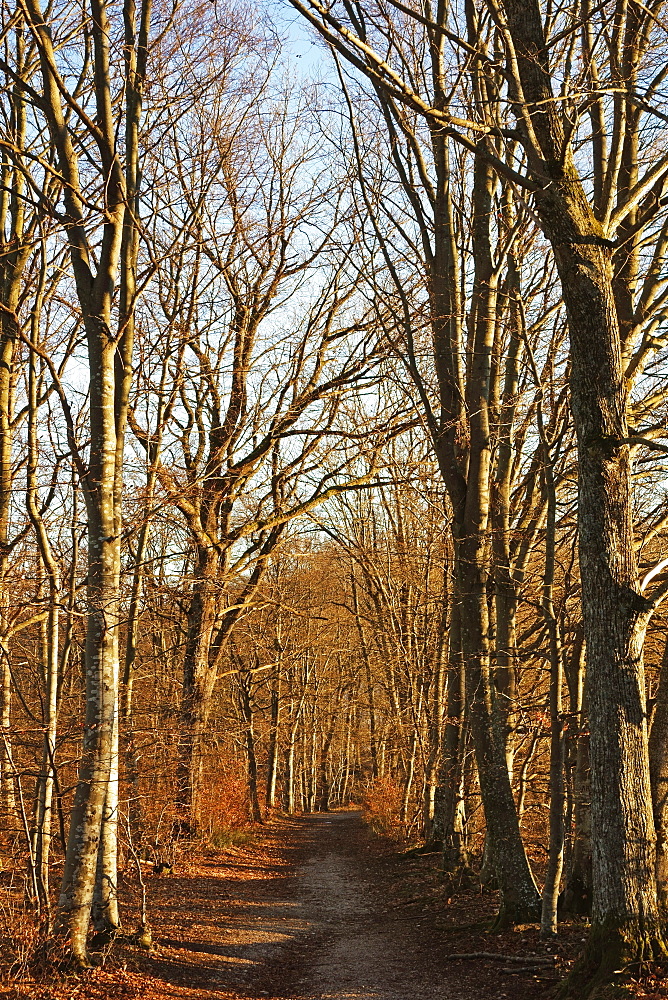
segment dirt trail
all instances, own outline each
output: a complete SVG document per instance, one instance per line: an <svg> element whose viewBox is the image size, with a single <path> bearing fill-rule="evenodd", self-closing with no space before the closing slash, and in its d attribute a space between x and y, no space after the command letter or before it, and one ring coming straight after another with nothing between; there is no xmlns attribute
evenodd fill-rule
<svg viewBox="0 0 668 1000"><path fill-rule="evenodd" d="M447 952L508 951L508 944L479 930L458 932L455 925L463 919L482 919L493 910L493 900L469 897L467 909L458 915L456 900L448 907L434 879L410 882L407 862L382 846L366 832L358 813L344 812L286 820L269 829L260 851L241 852L237 858L162 880L153 889L154 920L158 933L156 954L143 966L152 983L146 994L153 1000L265 1000L483 1000L535 1000L548 995L555 980L555 972L535 976L506 969L498 962L448 961ZM533 931L529 929L513 940L513 950L545 952Z"/></svg>
<svg viewBox="0 0 668 1000"><path fill-rule="evenodd" d="M329 816L314 817L309 820L313 833L313 854L300 866L295 875L295 887L300 910L307 922L311 945L293 982L275 995L299 1000L333 998L344 1000L361 997L383 1000L431 1000L435 995L450 996L441 986L436 995L425 969L416 960L420 953L415 938L421 929L419 921L410 925L388 920L388 909L372 881L367 857L373 849L359 835L359 815L352 813L337 813ZM267 979L271 981L271 968L267 968Z"/></svg>

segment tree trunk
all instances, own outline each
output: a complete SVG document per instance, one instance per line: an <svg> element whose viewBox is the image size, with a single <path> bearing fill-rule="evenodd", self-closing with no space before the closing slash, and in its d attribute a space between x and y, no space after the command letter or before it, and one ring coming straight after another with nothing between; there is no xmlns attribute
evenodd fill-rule
<svg viewBox="0 0 668 1000"><path fill-rule="evenodd" d="M284 780L283 797L284 809L288 815L294 815L295 811L294 767L295 749L294 735L292 734L287 746L284 751L285 755Z"/></svg>
<svg viewBox="0 0 668 1000"><path fill-rule="evenodd" d="M407 757L404 764L404 775L402 799L401 803L399 819L401 824L405 826L408 820L410 799L414 777L417 751L417 733L415 727L413 728L409 742Z"/></svg>
<svg viewBox="0 0 668 1000"><path fill-rule="evenodd" d="M11 720L11 673L9 661L9 655L3 642L0 652L0 725L7 736L0 747L0 808L6 824L10 823L17 818L14 785L14 778L11 765L9 736Z"/></svg>
<svg viewBox="0 0 668 1000"><path fill-rule="evenodd" d="M459 604L455 597L452 607L449 640L447 719L445 729L440 783L442 836L443 867L446 872L456 872L468 866L468 854L466 846L466 816L464 792L464 756L466 744L466 674L461 644L461 629Z"/></svg>
<svg viewBox="0 0 668 1000"><path fill-rule="evenodd" d="M495 868L501 896L501 907L498 919L499 926L537 920L541 899L531 873L520 834L517 814L507 769L504 734L495 726L492 685L489 667L486 624L487 603L483 593L472 586L473 580L462 598L462 627L464 655L468 664L467 683L469 691L469 714L487 826L491 840ZM482 628L474 628L479 622Z"/></svg>
<svg viewBox="0 0 668 1000"><path fill-rule="evenodd" d="M59 615L57 593L49 593L49 614L44 630L44 680L43 723L44 727L42 760L36 788L34 822L32 836L32 848L38 879L42 907L48 914L50 905L49 890L49 861L52 832L55 770L54 763L57 728L57 699L59 667L58 655Z"/></svg>
<svg viewBox="0 0 668 1000"><path fill-rule="evenodd" d="M112 937L120 927L120 918L118 904L118 869L119 775L119 723L117 702L116 706L112 737L110 773L104 804L98 854L95 888L92 907L92 920L95 931Z"/></svg>
<svg viewBox="0 0 668 1000"><path fill-rule="evenodd" d="M668 911L668 642L666 642L662 660L655 708L649 740L650 765L653 808L657 840L656 867L656 880L659 903L663 912Z"/></svg>
<svg viewBox="0 0 668 1000"><path fill-rule="evenodd" d="M455 529L455 544L463 655L466 665L469 714L487 826L490 834L501 899L500 924L534 920L539 912L540 900L523 845L506 761L506 734L499 723L490 666L487 584L489 576L489 548L487 536L490 500L490 461L489 386L491 355L495 326L497 276L493 266L490 242L490 222L496 178L494 172L486 163L481 149L474 162L473 232L475 268L474 287L475 306L472 312L472 359L466 391L467 408L470 415L470 450L466 502L462 526Z"/></svg>
<svg viewBox="0 0 668 1000"><path fill-rule="evenodd" d="M149 452L150 467L147 476L146 503L134 558L130 599L127 616L125 656L120 695L120 733L125 771L125 777L128 787L128 815L129 833L133 848L140 856L144 845L144 817L140 781L140 764L134 725L133 710L134 675L136 661L141 599L144 579L144 566L151 528L151 510L156 478L155 464L159 457L160 441L159 435ZM165 410L160 394L158 419L161 426ZM162 391L168 369L166 364L163 369Z"/></svg>
<svg viewBox="0 0 668 1000"><path fill-rule="evenodd" d="M48 535L39 507L37 492L38 447L37 422L38 386L35 365L35 355L31 352L28 377L29 412L28 417L28 458L26 476L26 507L36 535L38 547L48 582L48 617L42 628L43 694L42 703L42 718L44 730L42 760L36 788L34 822L32 834L32 847L42 908L48 914L50 909L49 886L49 859L52 831L53 796L54 789L59 675L60 568L53 554ZM43 266L40 285L31 320L31 340L36 343L45 270Z"/></svg>
<svg viewBox="0 0 668 1000"><path fill-rule="evenodd" d="M255 747L255 739L251 692L251 671L239 671L238 678L239 702L244 728L244 742L246 755L248 791L251 817L253 823L263 823L258 790L258 771Z"/></svg>
<svg viewBox="0 0 668 1000"><path fill-rule="evenodd" d="M498 451L493 486L494 501L491 515L494 562L494 594L496 618L496 660L495 679L497 715L506 735L506 752L509 772L512 781L514 762L513 733L517 703L517 650L516 621L519 585L513 564L511 519L514 454L513 439L518 396L519 376L523 345L521 333L520 298L520 278L515 256L511 249L508 262L507 291L508 324L510 332L503 389L498 418ZM504 193L504 209L508 231L516 221L512 196L507 189Z"/></svg>
<svg viewBox="0 0 668 1000"><path fill-rule="evenodd" d="M423 834L426 846L432 849L443 849L443 817L436 818L436 802L440 785L439 774L439 764L443 747L443 726L448 648L447 635L451 611L446 600L440 619L438 639L431 685L429 693L431 697L429 733L429 753L425 769L425 781L423 815Z"/></svg>
<svg viewBox="0 0 668 1000"><path fill-rule="evenodd" d="M27 0L24 9L39 56L42 86L40 105L50 135L59 174L62 178L64 214L58 217L65 229L78 300L86 334L89 375L89 456L87 465L78 448L73 425L68 422L69 444L76 461L86 502L88 538L86 660L86 702L83 744L55 930L79 965L88 965L86 945L105 802L112 804L107 818L116 822L115 796L117 748L119 591L122 529L122 467L128 398L132 377L132 317L135 296L128 293L127 279L136 264L138 204L137 132L141 111L141 93L145 75L150 1L141 4L141 30L135 31L135 5L124 4L125 43L124 52L125 170L118 154L118 122L112 100L111 27L105 0L93 0L86 32L87 63L93 78L95 143L99 150L99 176L104 186L104 207L96 221L100 237L93 252L90 241L90 209L83 192L76 143L70 130L67 84L59 75L51 27L37 0ZM112 329L112 311L120 274L120 329ZM115 856L107 852L110 867L115 865Z"/></svg>
<svg viewBox="0 0 668 1000"><path fill-rule="evenodd" d="M520 770L519 774L517 806L517 810L519 821L523 818L526 806L526 795L528 788L529 776L530 767L540 739L540 729L537 727L532 734L530 743Z"/></svg>
<svg viewBox="0 0 668 1000"><path fill-rule="evenodd" d="M575 723L575 745L573 771L573 839L567 883L563 895L563 912L591 916L592 899L591 791L590 776L590 741L587 700L587 685L585 681L585 652L584 637L580 634L575 643L569 673L569 693L571 716Z"/></svg>
<svg viewBox="0 0 668 1000"><path fill-rule="evenodd" d="M306 782L306 810L310 813L315 811L317 796L317 779L318 775L317 766L317 738L318 732L316 706L314 702L309 730L304 729L304 755Z"/></svg>
<svg viewBox="0 0 668 1000"><path fill-rule="evenodd" d="M81 965L87 965L86 941L97 871L97 862L105 804L114 773L117 720L120 542L114 498L116 438L114 415L114 342L90 320L89 352L91 364L91 461L86 497L88 512L88 616L86 642L86 714L81 763L72 812L67 854L60 894L57 931L68 938L74 959Z"/></svg>
<svg viewBox="0 0 668 1000"><path fill-rule="evenodd" d="M548 630L550 658L549 710L550 716L550 778L549 839L548 862L542 898L541 935L548 937L557 933L557 907L564 855L565 767L565 743L562 710L563 656L560 624L555 611L553 594L555 573L556 545L556 488L554 474L554 458L548 441L543 431L542 412L539 416L539 426L542 433L545 457L544 472L548 506L546 533L546 543L543 595L543 608Z"/></svg>
<svg viewBox="0 0 668 1000"><path fill-rule="evenodd" d="M269 740L267 768L266 797L266 803L267 809L274 809L276 802L276 788L278 771L279 751L279 739L281 696L281 675L279 666L276 677L275 686L271 690L271 714Z"/></svg>
<svg viewBox="0 0 668 1000"><path fill-rule="evenodd" d="M177 810L181 833L192 833L199 825L204 757L204 737L215 676L209 664L212 634L216 612L214 582L218 563L216 553L210 548L199 548L194 583L187 615L187 633L184 653L179 735L179 758L177 772Z"/></svg>
<svg viewBox="0 0 668 1000"><path fill-rule="evenodd" d="M562 113L554 101L541 14L536 0L505 0L508 22L517 54L525 99L542 108L532 116L532 127L540 149L531 146L529 153L533 173L550 179L535 192L535 204L545 232L553 248L567 312L571 349L571 403L578 444L579 478L578 532L580 569L590 697L593 868L594 893L591 931L583 969L596 968L596 976L606 978L627 964L665 952L656 893L655 872L656 849L650 789L642 644L652 605L638 591L633 528L627 417L627 386L622 367L620 332L613 287L612 249L586 198L571 150L564 138Z"/></svg>

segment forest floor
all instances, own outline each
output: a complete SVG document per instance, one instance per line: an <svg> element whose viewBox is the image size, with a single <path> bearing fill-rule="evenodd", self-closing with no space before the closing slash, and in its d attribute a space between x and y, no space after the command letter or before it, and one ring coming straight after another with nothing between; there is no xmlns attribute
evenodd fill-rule
<svg viewBox="0 0 668 1000"><path fill-rule="evenodd" d="M534 925L494 934L489 929L496 905L495 894L481 894L480 888L455 891L445 886L435 856L403 851L371 834L356 811L274 819L251 846L184 859L171 874L149 878L149 911L155 946L149 955L128 944L115 945L105 965L82 977L0 984L0 997L17 1000L103 1000L289 1000L535 1000L550 997L582 944L587 929L581 924L569 924L554 944L541 941ZM658 982L654 991L638 986L637 997L668 997ZM455 958L483 952L501 956Z"/></svg>

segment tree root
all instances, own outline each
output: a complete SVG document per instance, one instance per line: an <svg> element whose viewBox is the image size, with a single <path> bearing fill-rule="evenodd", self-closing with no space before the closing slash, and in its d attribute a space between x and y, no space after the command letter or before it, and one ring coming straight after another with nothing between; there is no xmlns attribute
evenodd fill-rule
<svg viewBox="0 0 668 1000"><path fill-rule="evenodd" d="M560 1000L611 1000L632 995L632 980L647 964L664 963L668 960L668 946L661 927L644 925L640 920L636 922L607 923L592 928L589 940L582 957L576 964L557 995Z"/></svg>
<svg viewBox="0 0 668 1000"><path fill-rule="evenodd" d="M470 960L485 959L523 964L530 963L534 966L547 967L554 966L556 960L556 956L543 957L532 955L512 955L500 953L482 951L478 952L449 954L442 956L447 960Z"/></svg>

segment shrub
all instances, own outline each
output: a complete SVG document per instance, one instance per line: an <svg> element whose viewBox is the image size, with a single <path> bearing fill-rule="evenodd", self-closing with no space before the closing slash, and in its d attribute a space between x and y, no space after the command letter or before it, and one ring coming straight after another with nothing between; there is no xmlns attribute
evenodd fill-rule
<svg viewBox="0 0 668 1000"><path fill-rule="evenodd" d="M0 905L0 966L4 975L8 974L11 979L22 979L26 977L43 942L42 932L35 910L26 903L13 899Z"/></svg>
<svg viewBox="0 0 668 1000"><path fill-rule="evenodd" d="M398 840L404 836L403 826L400 820L400 813L402 798L402 790L395 780L388 776L375 779L362 797L362 808L364 821L376 835Z"/></svg>
<svg viewBox="0 0 668 1000"><path fill-rule="evenodd" d="M239 845L248 841L251 824L247 784L244 772L240 769L226 771L215 776L206 789L202 805L201 828L205 838L212 846L220 848Z"/></svg>

